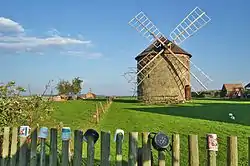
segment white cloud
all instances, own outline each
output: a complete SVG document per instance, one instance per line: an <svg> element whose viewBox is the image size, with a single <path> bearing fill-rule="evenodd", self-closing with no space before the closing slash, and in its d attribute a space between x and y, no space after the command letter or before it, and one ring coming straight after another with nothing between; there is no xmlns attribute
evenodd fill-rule
<svg viewBox="0 0 250 166"><path fill-rule="evenodd" d="M2 17L0 17L0 32L16 32L21 33L19 32L24 32L24 28L18 23L10 19Z"/></svg>
<svg viewBox="0 0 250 166"><path fill-rule="evenodd" d="M102 53L94 52L96 53L91 53L84 51L61 51L60 53L64 55L68 55L72 56L83 57L89 59L98 59L102 57L103 55Z"/></svg>
<svg viewBox="0 0 250 166"><path fill-rule="evenodd" d="M91 45L93 43L89 40L84 40L82 36L80 34L80 38L75 38L71 37L68 33L67 37L62 36L59 31L53 28L46 33L50 36L44 37L30 36L25 33L26 31L20 24L10 19L2 17L0 17L0 51L4 52L13 53L19 54L25 52L29 52L36 53L40 55L43 55L47 50L60 48L60 50L64 50L64 54L78 56L86 55L87 54L92 56L90 57L101 57L101 53L87 53L83 50L81 49L85 49ZM81 50L79 51L66 51L71 47L75 47L73 48L79 47ZM86 47L82 47L83 45L86 46Z"/></svg>

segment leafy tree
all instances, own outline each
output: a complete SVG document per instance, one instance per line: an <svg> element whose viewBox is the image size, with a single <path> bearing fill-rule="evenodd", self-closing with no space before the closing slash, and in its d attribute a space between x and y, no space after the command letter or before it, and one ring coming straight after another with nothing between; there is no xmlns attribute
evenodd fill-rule
<svg viewBox="0 0 250 166"><path fill-rule="evenodd" d="M65 95L69 95L72 91L72 87L70 82L65 80L62 80L57 84L56 89L58 90L59 94L60 95L64 94Z"/></svg>
<svg viewBox="0 0 250 166"><path fill-rule="evenodd" d="M54 109L51 101L50 101L42 96L36 96L38 95L26 97L22 96L21 95L22 92L25 92L25 89L16 85L14 81L12 81L5 84L1 84L0 87L0 127L6 126L15 127L22 125L28 125L32 126L37 124L37 123L41 124L46 121L47 121L50 116L50 114Z"/></svg>
<svg viewBox="0 0 250 166"><path fill-rule="evenodd" d="M72 88L72 93L76 95L77 94L82 90L82 86L81 85L83 82L83 80L82 80L78 77L74 78L72 81L72 86L71 84Z"/></svg>

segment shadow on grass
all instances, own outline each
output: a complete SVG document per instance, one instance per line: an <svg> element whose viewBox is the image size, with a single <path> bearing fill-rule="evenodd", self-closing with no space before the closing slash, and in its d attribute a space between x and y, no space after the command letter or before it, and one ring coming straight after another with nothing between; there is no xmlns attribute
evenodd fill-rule
<svg viewBox="0 0 250 166"><path fill-rule="evenodd" d="M114 102L125 103L140 103L140 101L137 101L139 100L132 98L134 99L128 99L130 98L126 99L114 99Z"/></svg>
<svg viewBox="0 0 250 166"><path fill-rule="evenodd" d="M212 103L206 102L203 98L204 102L200 101L196 103L184 104L177 105L159 106L160 107L153 106L149 106L133 108L128 108L126 109L142 112L148 112L157 114L168 115L184 117L214 121L239 124L244 125L250 125L250 117L247 115L250 115L250 103L243 102L235 103L237 102L227 103ZM235 116L235 120L229 117L229 113L231 113Z"/></svg>
<svg viewBox="0 0 250 166"><path fill-rule="evenodd" d="M234 101L241 102L250 101L250 98L245 98L241 99L235 98L231 99L217 98L192 98L195 100L206 100L221 101Z"/></svg>

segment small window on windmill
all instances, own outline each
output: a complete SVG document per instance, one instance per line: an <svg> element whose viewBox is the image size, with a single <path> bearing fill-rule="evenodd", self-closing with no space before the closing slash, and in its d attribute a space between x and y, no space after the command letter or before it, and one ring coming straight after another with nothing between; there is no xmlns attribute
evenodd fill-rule
<svg viewBox="0 0 250 166"><path fill-rule="evenodd" d="M148 73L148 78L150 78L149 74Z"/></svg>

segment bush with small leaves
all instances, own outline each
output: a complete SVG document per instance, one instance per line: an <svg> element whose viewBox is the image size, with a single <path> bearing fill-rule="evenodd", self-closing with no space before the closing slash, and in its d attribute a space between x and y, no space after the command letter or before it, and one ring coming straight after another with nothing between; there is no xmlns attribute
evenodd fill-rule
<svg viewBox="0 0 250 166"><path fill-rule="evenodd" d="M0 127L4 127L7 126L11 127L16 126L27 125L32 126L37 124L38 123L42 123L47 120L48 120L51 113L54 109L52 102L45 98L46 97L36 95L27 97L22 96L21 93L26 91L25 90L25 89L16 85L14 81L12 81L5 84L1 84L0 87Z"/></svg>

